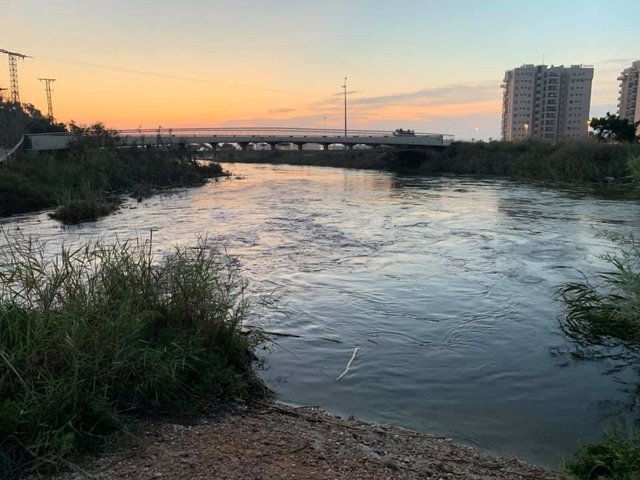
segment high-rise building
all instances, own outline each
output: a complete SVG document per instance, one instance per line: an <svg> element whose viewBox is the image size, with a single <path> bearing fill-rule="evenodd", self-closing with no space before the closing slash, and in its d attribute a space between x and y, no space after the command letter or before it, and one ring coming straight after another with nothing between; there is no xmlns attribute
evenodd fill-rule
<svg viewBox="0 0 640 480"><path fill-rule="evenodd" d="M506 72L503 80L502 139L508 141L536 138L551 142L555 142L562 138L587 138L592 83L594 70L591 66L574 65L570 67L538 65L522 65L522 66Z"/></svg>
<svg viewBox="0 0 640 480"><path fill-rule="evenodd" d="M639 85L640 73L640 60L632 63L631 67L624 69L618 79L620 82L620 91L618 101L618 114L620 118L625 119L632 123L640 122L640 89ZM638 128L640 133L640 125Z"/></svg>

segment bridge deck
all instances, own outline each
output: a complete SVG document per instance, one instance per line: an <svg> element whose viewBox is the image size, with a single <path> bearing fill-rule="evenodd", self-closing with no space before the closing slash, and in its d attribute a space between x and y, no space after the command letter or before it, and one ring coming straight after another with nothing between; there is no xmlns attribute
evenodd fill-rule
<svg viewBox="0 0 640 480"><path fill-rule="evenodd" d="M148 145L152 146L184 143L189 144L237 144L245 148L247 145L268 144L274 147L279 144L292 144L300 147L305 144L317 144L327 147L334 144L340 144L350 147L357 145L403 147L445 147L451 142L452 136L443 134L419 133L408 135L397 135L392 132L359 130L348 132L346 138L343 132L337 130L315 129L254 128L190 129L122 130L117 132L123 145L134 146ZM65 149L74 138L72 134L37 134L29 135L28 149L35 151Z"/></svg>

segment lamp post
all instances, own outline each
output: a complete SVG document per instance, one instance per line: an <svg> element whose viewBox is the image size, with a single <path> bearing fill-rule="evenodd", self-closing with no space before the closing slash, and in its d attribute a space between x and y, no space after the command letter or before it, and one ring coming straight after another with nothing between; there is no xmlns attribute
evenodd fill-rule
<svg viewBox="0 0 640 480"><path fill-rule="evenodd" d="M344 90L344 136L346 139L347 135L347 77L345 77L344 80L344 85L342 86Z"/></svg>
<svg viewBox="0 0 640 480"><path fill-rule="evenodd" d="M525 139L528 139L528 135L529 125L526 121L524 124L525 134Z"/></svg>

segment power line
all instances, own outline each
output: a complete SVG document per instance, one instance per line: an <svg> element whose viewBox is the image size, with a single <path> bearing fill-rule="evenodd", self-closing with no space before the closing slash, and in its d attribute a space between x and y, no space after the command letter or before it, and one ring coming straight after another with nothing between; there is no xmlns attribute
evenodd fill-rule
<svg viewBox="0 0 640 480"><path fill-rule="evenodd" d="M44 56L36 56L39 58L52 61L89 67L105 69L127 73L143 75L180 80L211 84L239 88L277 93L318 98L326 98L325 95L312 94L303 92L273 88L231 83L201 78L178 75L169 74L158 72L134 69L130 68L73 60Z"/></svg>
<svg viewBox="0 0 640 480"><path fill-rule="evenodd" d="M50 121L53 121L54 119L52 103L52 94L51 83L57 79L51 78L39 78L39 80L45 82L45 87L47 96L48 112L48 117Z"/></svg>

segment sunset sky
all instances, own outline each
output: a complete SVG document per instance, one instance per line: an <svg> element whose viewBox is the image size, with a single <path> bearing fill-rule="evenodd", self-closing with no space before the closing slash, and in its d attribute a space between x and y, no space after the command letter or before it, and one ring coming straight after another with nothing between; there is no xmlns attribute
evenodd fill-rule
<svg viewBox="0 0 640 480"><path fill-rule="evenodd" d="M37 77L54 77L54 113L58 121L85 123L101 121L113 128L139 127L258 125L341 128L343 124L342 83L348 76L349 128L370 129L410 128L424 132L452 133L460 139L498 137L501 105L500 83L505 70L527 63L595 65L591 116L616 110L619 72L640 58L638 26L639 0L534 0L527 2L500 0L423 0L383 1L323 0L148 1L134 0L2 0L0 48L33 56L19 63L21 102L32 103L46 112L45 88ZM0 56L0 87L9 87L7 57Z"/></svg>

